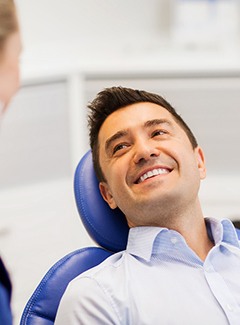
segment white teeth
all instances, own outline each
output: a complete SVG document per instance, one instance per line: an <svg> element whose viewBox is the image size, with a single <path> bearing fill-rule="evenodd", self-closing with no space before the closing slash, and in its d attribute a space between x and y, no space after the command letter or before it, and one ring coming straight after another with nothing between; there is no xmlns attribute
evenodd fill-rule
<svg viewBox="0 0 240 325"><path fill-rule="evenodd" d="M157 168L159 169L155 169L151 171L149 171L140 177L138 184L139 183L140 183L147 179L148 178L152 177L153 176L164 174L170 173L169 172L169 170L164 168Z"/></svg>

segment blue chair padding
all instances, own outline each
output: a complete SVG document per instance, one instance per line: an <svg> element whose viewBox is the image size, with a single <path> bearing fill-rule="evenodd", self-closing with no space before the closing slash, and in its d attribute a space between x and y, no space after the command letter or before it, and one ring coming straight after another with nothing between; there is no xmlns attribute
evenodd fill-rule
<svg viewBox="0 0 240 325"><path fill-rule="evenodd" d="M118 208L113 210L108 205L103 199L98 188L98 182L94 170L92 160L92 155L89 150L80 161L75 172L74 183L74 187L76 203L80 216L85 227L92 239L96 241L100 246L105 248L110 251L117 252L125 249L126 247L129 229L127 222L122 212Z"/></svg>
<svg viewBox="0 0 240 325"><path fill-rule="evenodd" d="M68 254L51 267L42 280L32 295L27 304L22 315L20 325L53 325L55 319L58 306L62 296L69 282L83 272L97 265L113 253L97 247L89 247L87 248L80 249Z"/></svg>

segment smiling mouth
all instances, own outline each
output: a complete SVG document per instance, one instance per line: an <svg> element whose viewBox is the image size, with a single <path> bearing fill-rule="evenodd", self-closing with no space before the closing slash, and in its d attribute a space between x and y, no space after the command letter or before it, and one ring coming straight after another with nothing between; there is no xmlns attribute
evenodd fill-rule
<svg viewBox="0 0 240 325"><path fill-rule="evenodd" d="M167 174L171 172L172 171L166 168L157 168L152 170L151 170L143 174L136 182L136 184L139 184L148 179L151 178L155 177L155 176Z"/></svg>

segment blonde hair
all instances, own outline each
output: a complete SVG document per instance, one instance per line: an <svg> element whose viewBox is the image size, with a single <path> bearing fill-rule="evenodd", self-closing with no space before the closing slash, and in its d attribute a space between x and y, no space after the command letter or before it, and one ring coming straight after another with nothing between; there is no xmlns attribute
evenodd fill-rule
<svg viewBox="0 0 240 325"><path fill-rule="evenodd" d="M8 38L10 35L18 30L18 24L16 12L16 8L13 0L0 0L0 56L4 50L5 43Z"/></svg>

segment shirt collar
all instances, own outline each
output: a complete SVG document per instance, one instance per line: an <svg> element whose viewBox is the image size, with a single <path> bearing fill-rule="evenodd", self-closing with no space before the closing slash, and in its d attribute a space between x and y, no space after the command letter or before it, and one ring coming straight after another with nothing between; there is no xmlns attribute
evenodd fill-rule
<svg viewBox="0 0 240 325"><path fill-rule="evenodd" d="M179 237L182 237L181 235L172 230L166 228L156 227L146 227L143 226L139 227L130 228L127 247L127 252L131 254L142 258L149 261L153 252L154 246L155 241L157 237L166 235L166 233L174 233L179 235ZM212 218L205 218L209 234L213 239L215 245L223 242L234 246L240 248L238 237L235 229L231 221L227 219L220 220ZM185 242L183 238L182 238L182 242Z"/></svg>
<svg viewBox="0 0 240 325"><path fill-rule="evenodd" d="M224 219L220 220L213 218L206 217L205 219L208 230L210 230L213 239L215 244L219 244L222 242L240 248L239 240L236 231L235 227L229 219Z"/></svg>
<svg viewBox="0 0 240 325"><path fill-rule="evenodd" d="M159 227L149 227L141 226L143 227L138 227L130 228L127 246L127 250L130 254L138 256L143 258L144 259L149 261L151 257L154 242L158 234L160 234L163 230L168 231L168 229Z"/></svg>

